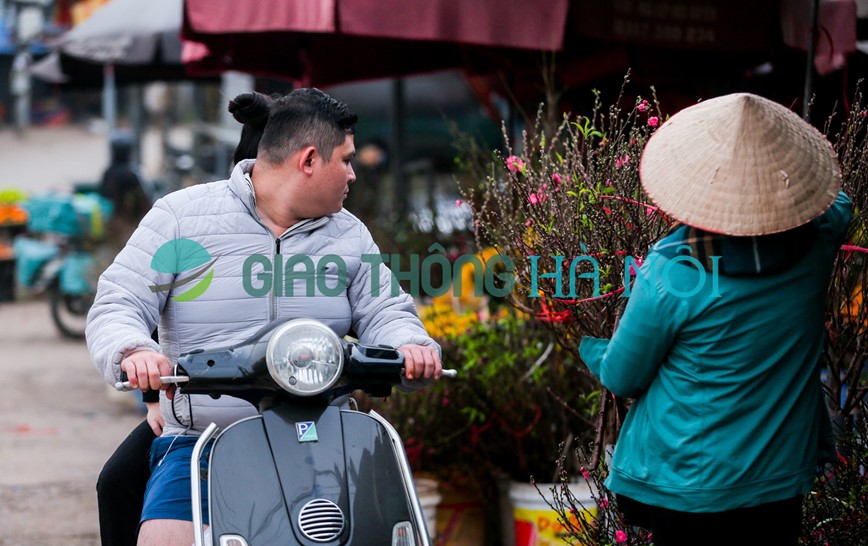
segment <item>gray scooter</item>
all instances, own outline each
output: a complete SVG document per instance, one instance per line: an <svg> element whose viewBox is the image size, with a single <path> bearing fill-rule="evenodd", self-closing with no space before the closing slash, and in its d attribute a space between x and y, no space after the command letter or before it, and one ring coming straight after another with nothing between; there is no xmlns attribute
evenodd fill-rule
<svg viewBox="0 0 868 546"><path fill-rule="evenodd" d="M195 546L318 546L363 545L430 546L430 540L401 438L390 423L375 412L359 412L350 394L357 389L376 397L389 396L394 386L402 383L403 355L393 348L352 343L339 338L330 328L310 318L270 324L244 344L210 351L199 350L180 356L174 377L163 378L164 382L178 382L180 392L189 394L230 395L247 400L259 408L261 414L232 424L221 431L212 423L198 440L191 461ZM213 442L208 463L209 529L203 533L200 462L207 443ZM443 376L455 377L455 370L444 370Z"/></svg>

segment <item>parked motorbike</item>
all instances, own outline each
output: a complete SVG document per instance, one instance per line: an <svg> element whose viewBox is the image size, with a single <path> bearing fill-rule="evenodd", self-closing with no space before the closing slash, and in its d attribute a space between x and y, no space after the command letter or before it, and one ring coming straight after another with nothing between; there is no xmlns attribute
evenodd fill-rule
<svg viewBox="0 0 868 546"><path fill-rule="evenodd" d="M38 283L45 285L48 293L52 320L62 335L71 339L84 339L87 314L94 301L95 291L95 275L96 261L91 253L66 243L59 247L59 252L56 258L46 263L38 275Z"/></svg>
<svg viewBox="0 0 868 546"><path fill-rule="evenodd" d="M25 203L29 213L28 236L18 236L13 243L13 249L17 259L17 283L32 295L48 294L52 319L59 331L65 338L83 339L87 313L93 302L98 271L97 261L93 254L104 232L104 224L111 212L111 206L98 196L79 194L72 195L50 194L33 198Z"/></svg>
<svg viewBox="0 0 868 546"><path fill-rule="evenodd" d="M374 397L388 396L401 383L404 366L402 353L386 346L368 346L343 340L321 322L309 318L272 323L243 344L215 350L197 350L179 357L174 376L162 380L178 384L180 393L220 396L226 394L244 399L259 407L260 415L237 422L222 430L212 423L197 441L191 461L195 546L267 546L362 545L429 546L430 540L402 440L389 422L374 411L362 412L355 405L350 393L360 390ZM203 533L200 464L203 450L212 441L208 469L209 529ZM443 376L455 377L455 370L443 370ZM129 388L129 382L117 386Z"/></svg>

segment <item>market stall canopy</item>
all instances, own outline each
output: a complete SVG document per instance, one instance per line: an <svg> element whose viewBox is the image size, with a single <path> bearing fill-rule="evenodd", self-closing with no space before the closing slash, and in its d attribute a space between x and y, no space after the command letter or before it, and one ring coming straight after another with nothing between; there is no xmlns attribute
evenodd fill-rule
<svg viewBox="0 0 868 546"><path fill-rule="evenodd" d="M603 2L569 0L395 0L240 0L230 3L205 0L184 0L183 36L185 41L184 62L191 73L212 74L235 70L322 87L340 83L398 77L457 68L477 87L482 100L492 91L528 107L544 99L544 88L564 90L595 86L603 79L618 87L628 69L632 80L643 85L684 85L694 80L718 80L730 75L739 75L771 59L780 22L775 7L750 0L734 0L724 3L713 0L646 0Z"/></svg>
<svg viewBox="0 0 868 546"><path fill-rule="evenodd" d="M112 65L117 83L130 83L160 80L176 80L187 78L181 59L182 49L180 34L183 5L182 0L111 0L81 23L48 44L53 52L33 66L31 73L38 78L59 83L86 86L102 85L103 66Z"/></svg>
<svg viewBox="0 0 868 546"><path fill-rule="evenodd" d="M569 0L549 0L543 10L536 0L474 0L312 0L306 1L268 0L238 0L232 3L207 0L184 0L183 37L197 44L185 44L184 62L192 73L213 73L225 70L241 70L252 74L294 80L304 84L321 86L352 81L402 76L458 67L470 71L507 66L533 52L562 50Z"/></svg>
<svg viewBox="0 0 868 546"><path fill-rule="evenodd" d="M284 0L251 0L228 3L215 3L210 0L187 0L186 9L191 28L203 33L298 32L339 33L349 35L414 40L448 41L469 44L536 49L560 49L563 39L563 25L552 25L552 21L563 21L567 10L568 0L554 0L547 3L547 9L540 9L538 1L515 0L505 3L501 0L478 0L471 2L460 0L431 0L419 1L397 0L321 0L317 2L288 2Z"/></svg>

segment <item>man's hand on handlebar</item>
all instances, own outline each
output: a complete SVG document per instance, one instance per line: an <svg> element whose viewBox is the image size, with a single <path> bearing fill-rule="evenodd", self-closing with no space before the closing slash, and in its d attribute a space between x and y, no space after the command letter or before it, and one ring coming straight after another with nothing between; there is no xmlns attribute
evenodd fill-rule
<svg viewBox="0 0 868 546"><path fill-rule="evenodd" d="M405 376L407 380L430 379L439 379L442 371L442 366L439 353L436 348L428 346L414 345L403 345L398 349L403 355L405 359Z"/></svg>
<svg viewBox="0 0 868 546"><path fill-rule="evenodd" d="M126 373L131 387L138 388L143 391L164 389L169 399L173 398L176 387L174 384L166 385L161 384L161 376L168 376L172 374L172 368L167 357L160 353L149 350L142 350L132 353L123 359L120 367L122 371Z"/></svg>

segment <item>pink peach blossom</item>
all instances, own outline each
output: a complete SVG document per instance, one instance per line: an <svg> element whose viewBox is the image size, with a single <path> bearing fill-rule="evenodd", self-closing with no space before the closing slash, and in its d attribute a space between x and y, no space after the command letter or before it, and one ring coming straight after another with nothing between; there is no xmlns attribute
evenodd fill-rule
<svg viewBox="0 0 868 546"><path fill-rule="evenodd" d="M650 116L648 120L648 125L652 127L657 127L659 124L659 118L656 116Z"/></svg>
<svg viewBox="0 0 868 546"><path fill-rule="evenodd" d="M628 538L627 539L627 534L623 531L622 530L618 530L615 534L615 539L617 543L622 543L627 542Z"/></svg>
<svg viewBox="0 0 868 546"><path fill-rule="evenodd" d="M525 164L523 160L516 156L512 155L507 158L506 162L508 170L514 172L523 171Z"/></svg>

